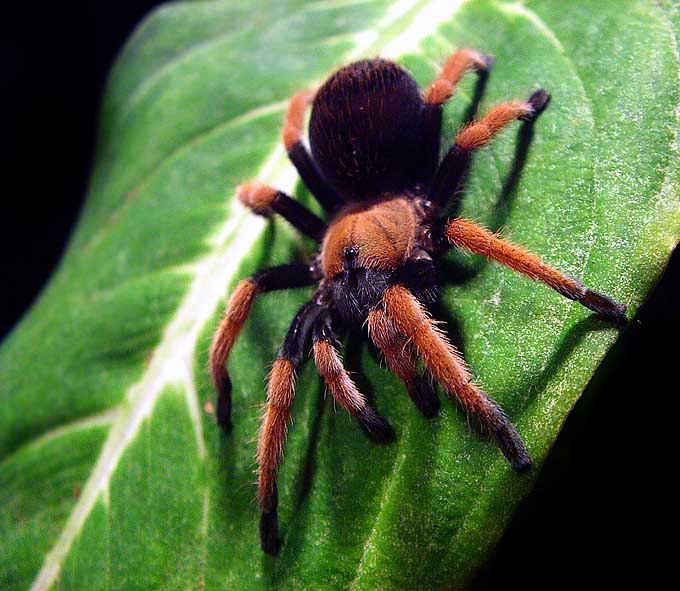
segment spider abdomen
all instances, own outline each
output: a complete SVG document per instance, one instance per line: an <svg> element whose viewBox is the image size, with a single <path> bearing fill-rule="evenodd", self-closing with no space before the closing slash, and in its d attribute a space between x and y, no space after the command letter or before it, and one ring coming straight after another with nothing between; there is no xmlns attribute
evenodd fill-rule
<svg viewBox="0 0 680 591"><path fill-rule="evenodd" d="M397 192L409 188L418 180L419 161L417 156L423 152L422 124L424 104L419 87L411 75L398 65L383 58L356 62L340 69L321 86L315 98L309 127L309 139L314 160L323 175L346 201L363 200L386 191Z"/></svg>

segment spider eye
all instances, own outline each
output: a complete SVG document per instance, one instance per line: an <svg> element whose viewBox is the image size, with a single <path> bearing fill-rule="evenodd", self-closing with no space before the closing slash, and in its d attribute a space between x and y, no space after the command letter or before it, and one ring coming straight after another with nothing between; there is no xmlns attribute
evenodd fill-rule
<svg viewBox="0 0 680 591"><path fill-rule="evenodd" d="M348 246L343 249L343 254L344 268L347 270L355 268L358 255L358 249L354 246Z"/></svg>

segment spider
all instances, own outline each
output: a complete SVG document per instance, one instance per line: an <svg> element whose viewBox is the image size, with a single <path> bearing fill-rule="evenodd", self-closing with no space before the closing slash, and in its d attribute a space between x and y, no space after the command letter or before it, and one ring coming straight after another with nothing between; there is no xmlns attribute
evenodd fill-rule
<svg viewBox="0 0 680 591"><path fill-rule="evenodd" d="M277 477L294 396L296 372L304 360L311 339L314 361L331 395L358 423L371 439L382 444L393 439L392 427L365 398L341 363L337 333L345 325L366 331L391 371L400 378L419 411L428 419L437 415L440 403L430 380L420 373L416 364L418 357L429 375L487 432L516 471L527 470L532 464L518 431L497 404L476 385L462 357L427 312L438 298L438 260L449 248L462 248L496 261L619 323L625 322L625 306L549 266L536 255L510 243L472 221L444 214L460 197L459 185L474 153L514 120L531 122L546 108L550 95L541 88L526 99L501 103L460 130L453 145L440 160L440 133L443 105L451 98L461 77L470 70L485 75L495 59L470 49L460 49L450 56L437 78L423 93L409 72L393 62L379 58L355 62L334 72L316 92L301 91L290 100L282 133L283 145L304 183L326 212L326 223L284 192L253 180L236 188L239 200L258 215L279 214L297 229L320 245L311 264L296 263L267 268L240 282L231 295L211 346L209 363L217 394L217 421L226 432L231 426L231 383L226 368L227 358L258 294L277 290L318 285L313 297L298 310L269 375L266 406L257 448L261 548L272 555L279 550ZM304 117L308 104L313 103L308 132L311 155L303 142Z"/></svg>

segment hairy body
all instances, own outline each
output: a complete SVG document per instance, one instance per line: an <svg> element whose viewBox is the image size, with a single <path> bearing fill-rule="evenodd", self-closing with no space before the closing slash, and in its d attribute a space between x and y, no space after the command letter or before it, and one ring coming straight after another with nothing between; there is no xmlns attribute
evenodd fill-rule
<svg viewBox="0 0 680 591"><path fill-rule="evenodd" d="M258 294L279 289L318 285L311 299L298 311L272 369L267 390L267 405L258 441L258 499L262 512L260 527L262 550L275 554L279 547L276 476L281 461L294 396L296 371L303 362L311 340L315 364L335 400L374 441L384 443L394 438L391 426L368 402L342 365L337 334L346 326L365 331L384 357L388 367L401 379L414 403L426 418L436 416L440 403L429 377L433 378L495 442L515 470L527 470L532 462L517 430L497 404L476 385L462 357L427 312L439 295L439 257L452 247L463 248L499 262L618 322L625 321L625 306L551 267L536 255L510 243L472 221L445 214L458 202L460 181L475 151L514 120L533 121L547 104L550 95L540 88L525 101L504 102L462 129L442 159L439 154L442 104L451 97L460 78L468 70L486 71L494 60L471 49L454 52L430 87L423 93L407 71L387 60L364 60L336 71L315 94L303 90L291 99L282 134L283 143L301 178L326 212L326 223L283 192L253 180L237 190L240 201L260 215L278 214L320 245L312 264L297 263L266 269L240 282L232 294L211 346L210 365L218 395L217 422L228 432L231 412L231 384L226 369L226 360ZM311 155L302 141L305 108L314 98L309 128ZM421 359L427 375L420 373L416 359Z"/></svg>
<svg viewBox="0 0 680 591"><path fill-rule="evenodd" d="M351 204L341 211L329 226L321 248L321 256L324 276L332 279L347 267L348 259L354 259L353 264L359 267L376 270L394 270L405 262L417 244L417 235L424 217L414 201L402 196L387 195L372 201Z"/></svg>

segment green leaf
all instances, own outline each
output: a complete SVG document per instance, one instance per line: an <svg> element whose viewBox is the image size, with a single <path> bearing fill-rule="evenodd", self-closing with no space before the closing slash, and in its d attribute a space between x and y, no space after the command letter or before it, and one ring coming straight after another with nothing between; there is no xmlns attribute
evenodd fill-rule
<svg viewBox="0 0 680 591"><path fill-rule="evenodd" d="M471 46L498 56L482 103L525 96L539 84L551 90L554 100L538 122L520 179L510 192L502 190L516 158L517 130L505 132L475 161L463 213L496 228L566 272L628 304L633 315L659 277L680 234L677 14L673 4L639 0L563 2L319 0L173 3L153 13L133 36L114 68L104 106L98 155L86 207L65 259L36 306L0 350L0 589L447 589L464 587L499 537L515 506L530 488L536 474L514 474L493 445L469 429L464 415L446 401L439 418L428 422L415 409L402 388L358 338L351 341L345 358L398 432L397 442L384 448L370 444L351 420L328 403L312 366L302 371L280 484L281 520L285 542L279 558L264 556L259 549L253 481L255 439L267 371L296 309L309 295L308 289L261 297L229 364L234 382L234 432L224 438L207 403L214 399L206 371L207 346L229 286L256 269L309 255L312 247L279 221L268 222L247 213L233 201L235 185L254 176L291 191L298 181L277 139L286 99L296 90L322 80L332 68L364 55L384 54L407 65L424 85L454 47ZM472 279L444 290L445 315L459 326L467 359L482 386L502 404L517 425L539 466L567 415L617 335L617 330L551 291L486 261L457 253L451 258L476 272ZM469 77L447 109L444 136L450 141L471 99L475 81Z"/></svg>

